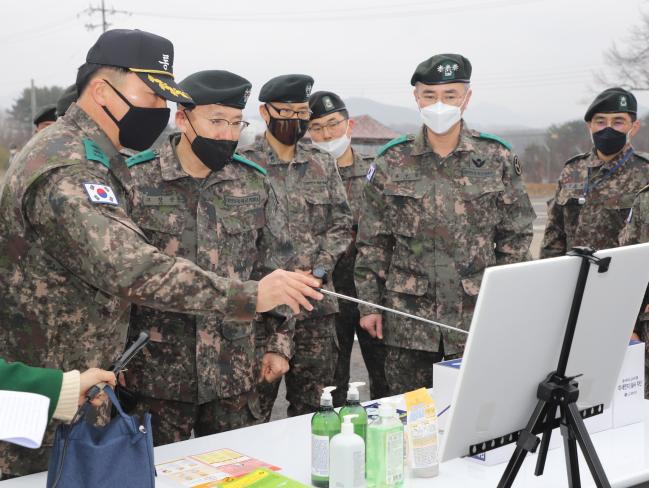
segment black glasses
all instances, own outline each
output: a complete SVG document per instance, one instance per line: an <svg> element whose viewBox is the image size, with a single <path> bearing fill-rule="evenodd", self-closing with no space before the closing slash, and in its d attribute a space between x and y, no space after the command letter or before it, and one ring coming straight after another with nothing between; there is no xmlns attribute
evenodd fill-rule
<svg viewBox="0 0 649 488"><path fill-rule="evenodd" d="M295 111L291 109L285 108L280 108L276 107L270 103L265 104L271 107L277 112L280 117L285 118L293 118L296 114L298 119L304 120L308 120L313 112L308 109Z"/></svg>
<svg viewBox="0 0 649 488"><path fill-rule="evenodd" d="M309 127L309 132L318 136L323 133L326 128L330 134L341 124L349 120L345 118L341 120L331 122L324 125L316 125Z"/></svg>

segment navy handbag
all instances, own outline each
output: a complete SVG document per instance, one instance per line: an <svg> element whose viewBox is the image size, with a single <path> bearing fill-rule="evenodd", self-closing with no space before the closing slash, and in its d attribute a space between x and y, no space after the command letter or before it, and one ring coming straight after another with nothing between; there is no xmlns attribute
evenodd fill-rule
<svg viewBox="0 0 649 488"><path fill-rule="evenodd" d="M61 425L57 428L48 471L47 488L77 488L82 487L105 488L155 488L155 473L150 414L146 413L140 423L137 416L130 416L125 413L112 389L108 385L104 389L119 414L105 427L96 427L85 419L84 410L91 407L87 404L80 408L80 418L67 425Z"/></svg>

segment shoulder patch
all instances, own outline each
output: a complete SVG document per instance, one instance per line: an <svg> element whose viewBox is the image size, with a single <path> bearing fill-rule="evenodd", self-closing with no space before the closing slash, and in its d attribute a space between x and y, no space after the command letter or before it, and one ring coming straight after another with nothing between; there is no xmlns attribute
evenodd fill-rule
<svg viewBox="0 0 649 488"><path fill-rule="evenodd" d="M589 153L591 152L584 152L586 153L581 153L574 156L568 159L565 163L565 165L566 165L578 160L583 159L591 154Z"/></svg>
<svg viewBox="0 0 649 488"><path fill-rule="evenodd" d="M91 202L99 204L119 205L119 203L112 188L106 185L97 183L84 183L84 187L89 197Z"/></svg>
<svg viewBox="0 0 649 488"><path fill-rule="evenodd" d="M106 168L110 168L110 164L108 156L104 153L102 149L95 142L88 138L84 138L83 141L84 146L87 160L92 161L98 162L105 166Z"/></svg>
<svg viewBox="0 0 649 488"><path fill-rule="evenodd" d="M267 170L261 166L254 162L240 155L235 153L232 158L232 160L239 162L248 166L256 170L265 176L267 176Z"/></svg>
<svg viewBox="0 0 649 488"><path fill-rule="evenodd" d="M498 142L509 150L511 151L512 149L512 145L500 137L493 134L482 132L481 131L478 135L479 138L491 140Z"/></svg>
<svg viewBox="0 0 649 488"><path fill-rule="evenodd" d="M390 141L380 148L377 153L377 156L381 156L387 152L390 148L408 141L409 140L409 136L407 135L403 135Z"/></svg>
<svg viewBox="0 0 649 488"><path fill-rule="evenodd" d="M150 161L156 158L157 154L155 150L151 149L147 149L128 158L125 162L128 168L130 168L138 164Z"/></svg>

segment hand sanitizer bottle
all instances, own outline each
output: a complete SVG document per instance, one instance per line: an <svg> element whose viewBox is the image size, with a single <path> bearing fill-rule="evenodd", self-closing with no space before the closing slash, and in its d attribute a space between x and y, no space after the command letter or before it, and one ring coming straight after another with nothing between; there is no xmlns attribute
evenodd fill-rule
<svg viewBox="0 0 649 488"><path fill-rule="evenodd" d="M404 472L404 428L396 413L395 407L390 402L383 402L379 408L379 418L368 425L367 436L367 458L366 467L367 484L368 488L398 488L403 486Z"/></svg>
<svg viewBox="0 0 649 488"><path fill-rule="evenodd" d="M324 388L321 398L319 410L313 415L311 423L311 481L314 486L321 488L327 488L329 484L330 441L332 437L340 432L341 426L340 419L333 407L333 403L331 392L337 388L330 386Z"/></svg>
<svg viewBox="0 0 649 488"><path fill-rule="evenodd" d="M358 387L366 385L364 382L353 382L349 384L346 404L341 409L339 415L341 419L350 414L357 415L352 422L354 425L354 432L362 438L365 443L366 439L366 434L368 421L368 417L364 407L360 403L360 397Z"/></svg>
<svg viewBox="0 0 649 488"><path fill-rule="evenodd" d="M341 433L333 437L330 444L330 488L365 488L365 444L362 438L354 432L355 427L351 420L356 417L355 413L343 416L343 423L341 427Z"/></svg>

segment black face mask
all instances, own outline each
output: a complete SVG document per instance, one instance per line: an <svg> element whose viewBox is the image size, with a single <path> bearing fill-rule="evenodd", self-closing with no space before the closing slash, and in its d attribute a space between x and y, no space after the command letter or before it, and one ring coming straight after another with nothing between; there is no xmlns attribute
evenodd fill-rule
<svg viewBox="0 0 649 488"><path fill-rule="evenodd" d="M293 146L304 136L308 129L308 120L294 119L283 119L272 117L269 112L270 119L268 124L268 128L271 134L281 143L287 146Z"/></svg>
<svg viewBox="0 0 649 488"><path fill-rule="evenodd" d="M616 130L610 127L608 127L592 134L593 141L596 149L606 156L614 155L621 151L627 143L627 134Z"/></svg>
<svg viewBox="0 0 649 488"><path fill-rule="evenodd" d="M196 131L188 116L187 112L184 113L191 127L195 133L195 138L191 143L191 147L196 156L213 172L219 172L224 166L230 162L238 143L236 140L217 140L200 136Z"/></svg>
<svg viewBox="0 0 649 488"><path fill-rule="evenodd" d="M101 107L119 128L119 142L124 147L138 151L142 151L150 148L166 127L170 116L170 108L146 108L134 106L115 88L106 80L104 80L129 107L127 113L118 121L105 105Z"/></svg>

